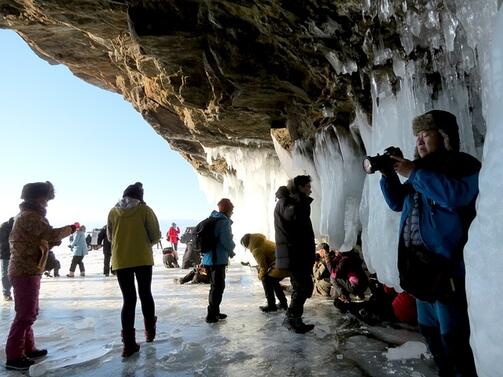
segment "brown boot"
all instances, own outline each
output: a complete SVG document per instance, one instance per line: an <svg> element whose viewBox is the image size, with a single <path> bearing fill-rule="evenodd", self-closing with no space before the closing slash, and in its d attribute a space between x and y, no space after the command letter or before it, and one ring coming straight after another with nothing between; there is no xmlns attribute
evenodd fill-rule
<svg viewBox="0 0 503 377"><path fill-rule="evenodd" d="M122 355L122 357L128 357L139 351L140 347L136 342L135 337L135 330L134 328L130 330L123 330L121 331L122 341L124 345Z"/></svg>
<svg viewBox="0 0 503 377"><path fill-rule="evenodd" d="M144 318L145 332L145 336L146 342L151 342L155 339L156 333L156 325L157 317L155 316L152 318L148 319Z"/></svg>

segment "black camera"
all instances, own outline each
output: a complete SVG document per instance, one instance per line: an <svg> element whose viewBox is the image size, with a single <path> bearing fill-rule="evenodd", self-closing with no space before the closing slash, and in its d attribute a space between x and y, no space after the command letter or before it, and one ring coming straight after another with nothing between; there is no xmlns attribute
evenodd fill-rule
<svg viewBox="0 0 503 377"><path fill-rule="evenodd" d="M392 171L395 160L390 157L392 156L399 157L403 157L403 154L399 147L390 146L384 150L383 155L369 156L365 156L362 163L364 171L368 174L372 174L378 171Z"/></svg>

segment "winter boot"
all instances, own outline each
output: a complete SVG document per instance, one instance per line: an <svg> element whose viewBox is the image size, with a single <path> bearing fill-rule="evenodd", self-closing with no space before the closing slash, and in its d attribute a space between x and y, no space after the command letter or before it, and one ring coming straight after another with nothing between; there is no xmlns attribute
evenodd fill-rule
<svg viewBox="0 0 503 377"><path fill-rule="evenodd" d="M289 317L287 316L284 321L283 324L286 328L299 334L304 334L314 329L314 325L310 324L304 324L301 317Z"/></svg>
<svg viewBox="0 0 503 377"><path fill-rule="evenodd" d="M71 271L65 276L73 278L75 275L73 274L75 273Z"/></svg>
<svg viewBox="0 0 503 377"><path fill-rule="evenodd" d="M218 313L217 316L218 320L226 319L227 318L227 314L222 313Z"/></svg>
<svg viewBox="0 0 503 377"><path fill-rule="evenodd" d="M27 370L29 369L31 365L35 364L35 361L26 357L27 356L22 356L24 357L16 358L18 359L7 360L5 365L6 369L24 371L22 370Z"/></svg>
<svg viewBox="0 0 503 377"><path fill-rule="evenodd" d="M157 317L155 316L152 318L148 319L144 319L145 331L145 338L146 342L151 342L155 339L156 333L156 327Z"/></svg>
<svg viewBox="0 0 503 377"><path fill-rule="evenodd" d="M267 313L272 312L276 312L278 309L276 305L276 304L269 305L269 304L266 306L260 306L261 311Z"/></svg>
<svg viewBox="0 0 503 377"><path fill-rule="evenodd" d="M28 358L34 359L41 358L47 356L48 352L47 349L35 349L35 350L28 352L25 353Z"/></svg>
<svg viewBox="0 0 503 377"><path fill-rule="evenodd" d="M288 305L287 301L283 301L285 302L280 302L279 307L280 309L284 310L288 310Z"/></svg>
<svg viewBox="0 0 503 377"><path fill-rule="evenodd" d="M122 357L128 357L139 351L140 347L136 342L135 337L135 330L134 328L130 330L123 330L121 331L122 341L124 345L123 348Z"/></svg>
<svg viewBox="0 0 503 377"><path fill-rule="evenodd" d="M85 271L81 271L83 272L80 272L80 276L83 277L85 277Z"/></svg>

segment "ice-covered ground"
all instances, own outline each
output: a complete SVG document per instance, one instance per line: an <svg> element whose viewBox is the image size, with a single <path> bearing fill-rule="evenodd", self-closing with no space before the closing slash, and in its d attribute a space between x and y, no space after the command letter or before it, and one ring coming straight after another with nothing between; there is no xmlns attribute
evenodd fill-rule
<svg viewBox="0 0 503 377"><path fill-rule="evenodd" d="M160 249L155 251L156 266L154 270L153 291L158 319L158 331L156 341L147 345L143 339L143 323L138 302L136 322L137 337L141 344L140 353L125 360L121 359L120 322L121 295L115 278L102 276L102 250L91 252L85 259L86 277L66 278L71 253L61 247L56 253L63 266L60 278L43 277L40 298L41 311L35 326L37 346L49 349L49 356L30 369L31 376L197 376L336 376L341 377L382 376L427 377L436 375L430 358L411 358L425 350L417 334L409 331L377 327L371 328L362 326L349 315L341 315L333 306L331 301L317 298L308 301L305 312L305 321L316 325L315 330L305 335L293 334L281 326L285 313L264 314L259 311L258 306L264 304L263 290L253 269L236 264L229 267L221 310L229 315L228 319L209 326L204 320L209 285L179 285L173 280L186 274L188 270L175 269L167 270L162 266ZM4 341L14 314L13 303L1 302L0 307L0 332ZM1 376L19 376L20 372L0 370ZM406 342L402 348L387 349ZM2 348L0 358L4 361L4 352Z"/></svg>

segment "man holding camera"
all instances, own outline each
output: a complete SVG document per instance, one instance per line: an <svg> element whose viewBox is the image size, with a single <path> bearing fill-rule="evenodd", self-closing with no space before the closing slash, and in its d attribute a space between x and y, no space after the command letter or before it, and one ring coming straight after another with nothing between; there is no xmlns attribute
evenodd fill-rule
<svg viewBox="0 0 503 377"><path fill-rule="evenodd" d="M458 124L454 115L446 111L434 110L414 118L412 126L416 140L416 158L412 161L403 158L400 153L390 154L391 163L379 166L382 176L380 184L385 200L392 210L401 212L398 259L401 287L416 297L420 329L439 368L439 376L476 376L472 352L469 343L469 326L464 282L465 274L463 255L463 247L466 242L468 228L475 215L475 202L478 192L479 161L467 154L459 152ZM398 174L408 180L401 184Z"/></svg>

